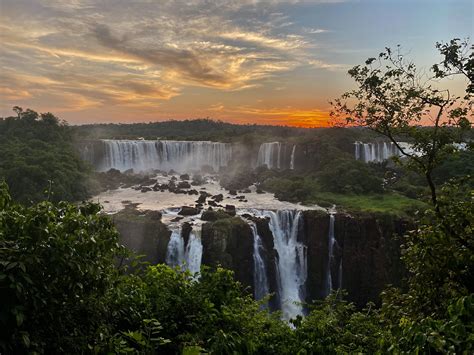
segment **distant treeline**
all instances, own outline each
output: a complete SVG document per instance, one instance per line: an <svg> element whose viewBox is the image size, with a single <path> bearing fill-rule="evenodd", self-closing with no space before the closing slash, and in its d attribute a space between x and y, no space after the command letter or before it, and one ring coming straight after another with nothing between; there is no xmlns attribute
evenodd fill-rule
<svg viewBox="0 0 474 355"><path fill-rule="evenodd" d="M202 140L208 140L225 142L246 141L273 141L277 140L292 141L307 141L337 131L352 135L361 139L365 137L375 137L374 133L358 128L345 129L336 127L332 128L303 128L286 126L254 125L233 124L211 119L196 119L194 120L170 121L147 123L121 124L94 124L77 126L73 127L79 139L135 139L139 138L150 139Z"/></svg>

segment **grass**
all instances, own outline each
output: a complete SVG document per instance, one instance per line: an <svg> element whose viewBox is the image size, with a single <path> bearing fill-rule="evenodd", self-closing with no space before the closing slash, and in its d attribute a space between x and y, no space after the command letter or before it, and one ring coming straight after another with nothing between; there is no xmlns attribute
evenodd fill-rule
<svg viewBox="0 0 474 355"><path fill-rule="evenodd" d="M418 200L412 199L397 193L375 194L366 194L362 195L350 194L340 194L328 192L314 191L311 197L306 201L304 201L305 204L310 203L322 205L333 204L350 212L356 212L387 213L403 217L413 216L416 211L426 209L428 205Z"/></svg>
<svg viewBox="0 0 474 355"><path fill-rule="evenodd" d="M293 202L300 202L306 205L316 204L323 207L330 207L335 204L339 210L343 209L349 212L359 212L384 213L404 217L414 216L415 211L426 209L428 205L419 200L408 197L397 192L354 194L356 193L336 193L325 191L317 181L317 180L309 178L293 180L284 178L271 178L265 181L264 186L266 190L274 193L278 199Z"/></svg>

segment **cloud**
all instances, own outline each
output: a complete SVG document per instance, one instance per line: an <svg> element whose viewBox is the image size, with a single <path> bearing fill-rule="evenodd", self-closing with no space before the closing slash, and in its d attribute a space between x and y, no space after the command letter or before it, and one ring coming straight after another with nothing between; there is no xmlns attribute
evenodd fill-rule
<svg viewBox="0 0 474 355"><path fill-rule="evenodd" d="M308 61L309 65L315 68L321 69L325 69L331 71L343 71L348 70L349 66L341 64L338 64L328 63L324 61L316 59L312 59Z"/></svg>
<svg viewBox="0 0 474 355"><path fill-rule="evenodd" d="M307 33L312 34L318 34L330 32L330 31L326 29L316 28L309 28L305 30Z"/></svg>
<svg viewBox="0 0 474 355"><path fill-rule="evenodd" d="M2 0L0 15L0 40L2 44L0 56L4 81L0 81L0 99L4 105L21 103L25 105L53 106L62 111L99 109L113 106L128 107L159 106L161 102L170 100L191 88L236 92L265 85L265 81L301 66L309 65L326 70L337 70L337 65L311 60L315 42L311 35L326 30L314 29L310 32L297 26L292 19L281 11L280 6L294 6L301 1L211 0L165 1L133 0ZM308 1L314 4L327 1Z"/></svg>

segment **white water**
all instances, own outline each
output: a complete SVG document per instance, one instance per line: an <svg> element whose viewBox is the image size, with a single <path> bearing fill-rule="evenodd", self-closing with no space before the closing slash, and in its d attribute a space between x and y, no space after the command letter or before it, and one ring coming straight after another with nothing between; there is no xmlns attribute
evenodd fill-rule
<svg viewBox="0 0 474 355"><path fill-rule="evenodd" d="M306 246L298 240L299 225L302 218L301 211L280 210L276 212L272 211L264 211L263 214L270 218L269 226L274 238L274 246L278 254L277 270L279 293L283 317L288 320L303 314L303 308L301 303L304 299L304 289L307 276L307 259Z"/></svg>
<svg viewBox="0 0 474 355"><path fill-rule="evenodd" d="M221 167L226 166L230 160L232 155L232 147L230 144L206 141L183 141L161 140L156 141L134 140L103 140L105 154L102 166L98 167L99 170L106 171L112 168L124 171L130 169L137 171L145 171L153 169L163 170L167 171L172 169L179 172L188 172L192 170L199 170L205 165L210 166L217 171Z"/></svg>
<svg viewBox="0 0 474 355"><path fill-rule="evenodd" d="M181 229L179 228L173 230L168 244L166 258L166 264L175 267L181 267L185 264L184 241L181 235Z"/></svg>
<svg viewBox="0 0 474 355"><path fill-rule="evenodd" d="M327 282L326 287L326 295L328 295L331 291L333 289L332 284L332 278L331 265L333 264L334 260L334 246L336 242L335 240L334 233L334 227L335 217L333 213L330 213L329 218L329 222L328 245L328 254L327 273L326 278Z"/></svg>
<svg viewBox="0 0 474 355"><path fill-rule="evenodd" d="M166 260L167 264L174 267L178 266L183 270L189 270L191 274L199 273L200 271L203 250L201 240L201 231L199 227L193 227L190 233L186 249L185 246L184 240L181 234L181 229L173 229L167 249Z"/></svg>
<svg viewBox="0 0 474 355"><path fill-rule="evenodd" d="M293 145L292 152L291 151L290 165L290 169L293 170L294 170L295 157L296 145Z"/></svg>
<svg viewBox="0 0 474 355"><path fill-rule="evenodd" d="M281 148L282 146L280 142L273 142L269 143L262 143L259 149L257 162L257 166L267 165L270 170L275 168L280 169L281 165Z"/></svg>
<svg viewBox="0 0 474 355"><path fill-rule="evenodd" d="M202 256L203 249L201 241L201 230L199 229L195 230L193 229L190 234L188 242L185 253L186 267L193 275L200 272Z"/></svg>
<svg viewBox="0 0 474 355"><path fill-rule="evenodd" d="M399 150L393 142L381 142L369 143L355 142L355 159L364 161L365 163L372 162L381 162L388 159L393 156L399 156Z"/></svg>
<svg viewBox="0 0 474 355"><path fill-rule="evenodd" d="M253 247L254 273L253 277L254 281L254 296L256 300L259 300L266 296L269 292L269 288L267 274L266 266L261 254L264 249L260 236L258 234L256 224L252 222L250 224L254 240Z"/></svg>

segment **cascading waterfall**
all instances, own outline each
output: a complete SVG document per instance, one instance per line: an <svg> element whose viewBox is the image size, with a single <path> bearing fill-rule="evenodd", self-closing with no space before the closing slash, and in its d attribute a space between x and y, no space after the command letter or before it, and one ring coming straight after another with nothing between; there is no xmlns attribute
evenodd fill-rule
<svg viewBox="0 0 474 355"><path fill-rule="evenodd" d="M103 140L105 156L99 170L106 171L112 168L117 169L122 171L132 169L139 171L144 171L152 169L168 170L172 169L176 171L185 172L191 170L196 170L206 165L210 166L216 171L221 167L226 166L230 160L232 155L232 147L230 144L206 141L180 141L162 140L156 141L134 140Z"/></svg>
<svg viewBox="0 0 474 355"><path fill-rule="evenodd" d="M327 273L326 278L327 282L326 287L326 296L330 293L333 288L332 282L332 278L331 265L333 264L334 260L334 246L336 242L335 240L334 233L334 228L335 216L332 212L329 215L329 222L328 245L328 254Z"/></svg>
<svg viewBox="0 0 474 355"><path fill-rule="evenodd" d="M178 267L176 266L182 267L185 263L184 240L181 234L181 229L173 229L172 232L169 243L168 244L166 256L166 264L173 267Z"/></svg>
<svg viewBox="0 0 474 355"><path fill-rule="evenodd" d="M355 159L364 161L365 163L372 162L381 162L388 159L393 156L399 156L399 151L396 145L392 142L379 142L371 143L355 142Z"/></svg>
<svg viewBox="0 0 474 355"><path fill-rule="evenodd" d="M333 267L332 267L336 262L336 258L334 252L335 247L339 247L337 240L335 238L335 211L331 211L329 215L329 221L328 244L328 259L326 275L326 295L329 295L334 288L333 277L332 273ZM337 282L337 289L342 289L342 256L339 260L339 264L337 268L337 276L336 274Z"/></svg>
<svg viewBox="0 0 474 355"><path fill-rule="evenodd" d="M296 145L293 145L292 152L291 151L290 165L290 169L293 170L294 170L295 158Z"/></svg>
<svg viewBox="0 0 474 355"><path fill-rule="evenodd" d="M200 272L202 256L203 249L201 239L201 230L199 229L195 230L193 229L190 234L188 242L185 253L186 266L189 271L193 274Z"/></svg>
<svg viewBox="0 0 474 355"><path fill-rule="evenodd" d="M261 239L257 232L257 228L255 223L251 222L250 225L254 239L253 248L254 272L253 278L254 280L254 296L257 301L269 294L269 286L268 282L266 266L264 261L262 257L262 252L264 249Z"/></svg>
<svg viewBox="0 0 474 355"><path fill-rule="evenodd" d="M302 217L301 211L280 210L276 212L272 211L264 211L264 215L270 218L269 226L274 238L274 246L278 254L277 270L279 293L283 317L288 320L303 314L303 308L300 302L304 301L305 285L307 277L307 255L306 246L298 240L298 234Z"/></svg>
<svg viewBox="0 0 474 355"><path fill-rule="evenodd" d="M280 142L273 142L269 143L262 143L259 149L257 163L258 166L266 165L270 170L275 168L280 169L281 165L281 148L282 146Z"/></svg>
<svg viewBox="0 0 474 355"><path fill-rule="evenodd" d="M201 230L195 227L196 229L191 230L188 242L186 246L180 229L173 229L167 248L166 259L167 264L174 267L178 266L182 268L182 270L188 270L193 274L200 272L203 248L201 241Z"/></svg>

